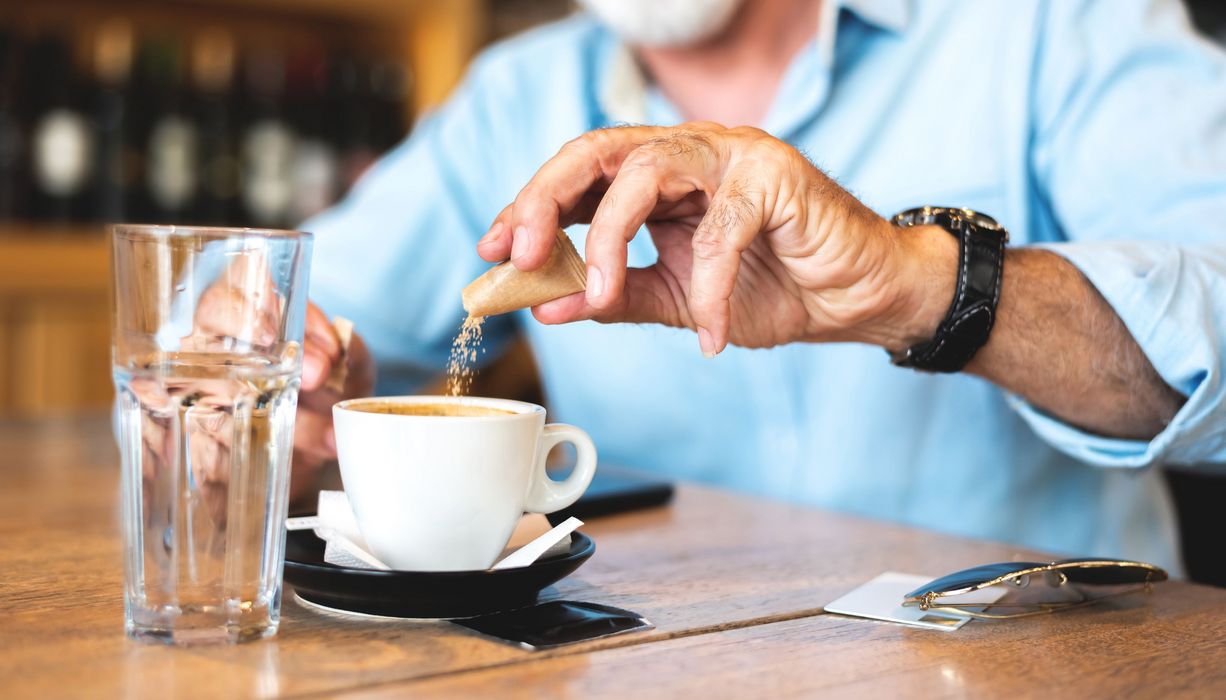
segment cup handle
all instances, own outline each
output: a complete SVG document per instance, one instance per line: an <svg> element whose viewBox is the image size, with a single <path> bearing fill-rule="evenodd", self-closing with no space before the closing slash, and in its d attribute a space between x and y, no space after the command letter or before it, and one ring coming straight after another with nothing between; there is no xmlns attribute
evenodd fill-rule
<svg viewBox="0 0 1226 700"><path fill-rule="evenodd" d="M554 512L572 505L588 487L594 475L596 466L596 449L590 437L582 430L574 426L563 424L549 424L544 426L538 445L533 481L526 500L525 511L545 514ZM575 446L577 457L576 464L570 475L563 482L550 479L546 471L546 459L554 446L567 441Z"/></svg>

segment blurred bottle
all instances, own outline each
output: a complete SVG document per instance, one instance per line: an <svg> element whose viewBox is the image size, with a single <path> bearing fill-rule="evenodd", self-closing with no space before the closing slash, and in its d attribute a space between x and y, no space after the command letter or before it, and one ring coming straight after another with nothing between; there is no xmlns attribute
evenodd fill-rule
<svg viewBox="0 0 1226 700"><path fill-rule="evenodd" d="M204 31L196 37L192 49L192 79L196 97L194 111L199 127L199 192L195 220L202 224L222 225L233 223L238 216L241 167L236 140L237 133L234 82L237 48L231 34L222 29L212 28Z"/></svg>
<svg viewBox="0 0 1226 700"><path fill-rule="evenodd" d="M19 38L11 32L0 30L0 220L9 221L21 218L25 214L23 206L27 199L26 190L29 179L26 172L26 141L22 115L20 111L21 99L19 92L21 70L22 44Z"/></svg>
<svg viewBox="0 0 1226 700"><path fill-rule="evenodd" d="M146 120L144 131L143 205L140 218L161 223L175 223L183 221L190 216L198 190L198 127L189 109L185 62L183 46L176 38L152 38L142 41L138 59L138 78L142 86L142 102L139 108L145 112Z"/></svg>
<svg viewBox="0 0 1226 700"><path fill-rule="evenodd" d="M371 64L370 75L370 108L373 116L372 131L372 141L378 153L384 153L397 145L406 136L408 111L407 100L410 85L409 74L402 63L391 61L377 61Z"/></svg>
<svg viewBox="0 0 1226 700"><path fill-rule="evenodd" d="M340 152L341 164L341 188L347 191L375 161L379 153L375 140L374 116L371 110L369 65L352 56L344 55L334 61L332 80L332 89L338 109L339 119L336 142Z"/></svg>
<svg viewBox="0 0 1226 700"><path fill-rule="evenodd" d="M46 35L36 40L29 50L25 67L26 88L22 100L27 100L31 110L29 163L31 172L30 217L37 220L61 222L83 220L89 217L89 191L95 164L94 132L85 114L86 87L74 63L70 45L62 36Z"/></svg>
<svg viewBox="0 0 1226 700"><path fill-rule="evenodd" d="M292 124L297 136L292 165L292 196L289 207L289 220L296 224L324 210L334 202L339 194L340 164L335 145L339 123L328 93L329 77L328 56L320 46L298 49L290 57L288 71L288 94Z"/></svg>
<svg viewBox="0 0 1226 700"><path fill-rule="evenodd" d="M283 55L271 49L259 49L248 55L244 63L245 91L244 127L241 139L242 178L241 195L244 222L252 225L274 227L288 225L293 188L292 167L295 154L295 136L284 116L286 68Z"/></svg>
<svg viewBox="0 0 1226 700"><path fill-rule="evenodd" d="M136 133L131 122L131 101L130 88L134 46L134 32L130 23L123 19L113 19L100 25L94 34L93 61L94 84L92 114L96 138L92 217L101 222L118 222L125 218L136 180L134 169L139 162L140 145L136 140Z"/></svg>

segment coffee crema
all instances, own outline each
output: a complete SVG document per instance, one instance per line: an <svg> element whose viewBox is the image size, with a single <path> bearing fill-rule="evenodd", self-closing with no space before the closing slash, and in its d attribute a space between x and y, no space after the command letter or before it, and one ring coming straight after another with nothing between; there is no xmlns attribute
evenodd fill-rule
<svg viewBox="0 0 1226 700"><path fill-rule="evenodd" d="M515 411L484 406L442 402L436 403L401 403L385 401L372 401L350 404L346 408L356 411L381 414L421 416L481 417L515 415Z"/></svg>

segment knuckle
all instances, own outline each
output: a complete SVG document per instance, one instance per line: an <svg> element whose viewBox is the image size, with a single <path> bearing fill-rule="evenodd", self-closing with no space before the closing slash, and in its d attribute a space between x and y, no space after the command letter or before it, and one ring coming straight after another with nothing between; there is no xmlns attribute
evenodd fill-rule
<svg viewBox="0 0 1226 700"><path fill-rule="evenodd" d="M519 222L539 217L547 213L548 209L547 203L548 197L545 188L534 182L529 182L520 192L514 204L514 219Z"/></svg>
<svg viewBox="0 0 1226 700"><path fill-rule="evenodd" d="M650 142L631 151L623 161L622 170L635 171L654 171L658 169L663 152L659 144Z"/></svg>
<svg viewBox="0 0 1226 700"><path fill-rule="evenodd" d="M753 142L764 140L776 140L769 133L759 128L751 126L738 126L729 130L730 135Z"/></svg>
<svg viewBox="0 0 1226 700"><path fill-rule="evenodd" d="M695 252L699 252L698 246L715 247L721 250L731 241L751 238L757 232L752 230L758 207L753 193L735 184L727 185L721 192L715 204L710 208L697 229L694 236Z"/></svg>
<svg viewBox="0 0 1226 700"><path fill-rule="evenodd" d="M691 295L688 305L690 314L694 319L702 325L710 325L722 315L724 304L722 300L704 291L700 291L696 288Z"/></svg>
<svg viewBox="0 0 1226 700"><path fill-rule="evenodd" d="M756 194L741 184L734 182L728 185L716 210L719 221L725 228L731 228L743 226L753 220L758 209Z"/></svg>
<svg viewBox="0 0 1226 700"><path fill-rule="evenodd" d="M579 155L589 152L593 145L592 143L593 137L590 131L572 139L563 144L559 151L559 154L566 155Z"/></svg>
<svg viewBox="0 0 1226 700"><path fill-rule="evenodd" d="M529 204L530 199L522 193L517 201L515 210L511 221L512 231L509 239L513 241L518 237L517 231L522 223L527 220L533 218L533 213L532 208Z"/></svg>
<svg viewBox="0 0 1226 700"><path fill-rule="evenodd" d="M616 151L616 135L621 136L617 128L605 128L587 132L565 143L559 151L557 158L568 161L573 165L580 164L579 169L586 169L590 178L594 181L600 179L602 173L608 170L608 161L612 153Z"/></svg>
<svg viewBox="0 0 1226 700"><path fill-rule="evenodd" d="M724 253L725 241L722 231L704 222L695 231L692 241L692 253L697 260L707 261L718 259Z"/></svg>
<svg viewBox="0 0 1226 700"><path fill-rule="evenodd" d="M624 127L615 126L593 129L582 134L567 144L573 144L573 148L583 153L592 154L598 154L613 146L620 140L628 137L630 133Z"/></svg>
<svg viewBox="0 0 1226 700"><path fill-rule="evenodd" d="M673 157L687 157L692 156L702 151L710 151L713 147L713 141L708 131L693 129L691 124L671 130L667 135L648 140L644 145L656 151L662 155Z"/></svg>
<svg viewBox="0 0 1226 700"><path fill-rule="evenodd" d="M794 156L795 150L780 141L772 140L752 140L745 143L742 151L746 160L752 160L769 169L776 169L782 164L789 163Z"/></svg>

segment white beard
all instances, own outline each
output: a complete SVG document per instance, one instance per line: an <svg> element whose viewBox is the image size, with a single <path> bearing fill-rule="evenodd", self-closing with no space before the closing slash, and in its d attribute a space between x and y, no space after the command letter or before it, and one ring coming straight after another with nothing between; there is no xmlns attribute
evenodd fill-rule
<svg viewBox="0 0 1226 700"><path fill-rule="evenodd" d="M579 4L628 44L663 47L681 47L693 45L712 37L726 27L743 0L576 0Z"/></svg>

